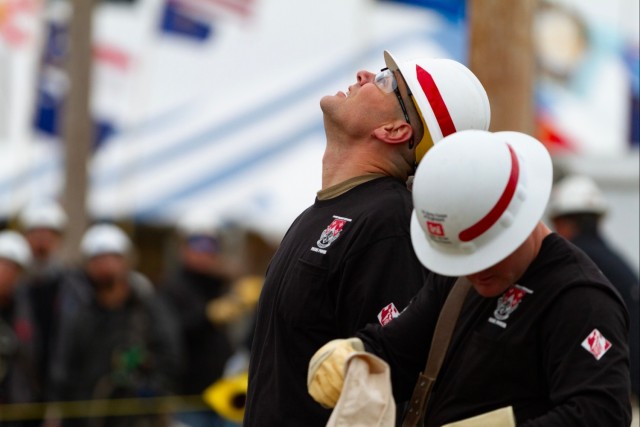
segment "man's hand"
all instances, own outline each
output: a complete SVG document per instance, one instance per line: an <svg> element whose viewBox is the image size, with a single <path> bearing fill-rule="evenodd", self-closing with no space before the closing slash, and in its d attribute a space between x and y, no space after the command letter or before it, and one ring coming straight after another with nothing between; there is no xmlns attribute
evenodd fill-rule
<svg viewBox="0 0 640 427"><path fill-rule="evenodd" d="M307 382L309 394L319 403L326 408L334 408L340 396L344 382L345 372L345 364L346 360L352 353L364 351L364 346L361 340L357 338L351 338L347 339L338 339L330 341L320 348L310 360L308 374Z"/></svg>

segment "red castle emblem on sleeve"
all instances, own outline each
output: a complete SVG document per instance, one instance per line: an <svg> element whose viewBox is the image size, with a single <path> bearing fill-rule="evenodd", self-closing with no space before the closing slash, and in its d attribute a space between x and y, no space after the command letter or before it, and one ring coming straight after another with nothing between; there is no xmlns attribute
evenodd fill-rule
<svg viewBox="0 0 640 427"><path fill-rule="evenodd" d="M383 327L394 319L399 316L399 312L395 306L394 303L390 303L381 310L377 317L378 317L379 322Z"/></svg>
<svg viewBox="0 0 640 427"><path fill-rule="evenodd" d="M601 333L598 329L594 329L581 344L583 348L584 348L593 355L596 360L600 360L604 355L612 346L611 342L606 339Z"/></svg>

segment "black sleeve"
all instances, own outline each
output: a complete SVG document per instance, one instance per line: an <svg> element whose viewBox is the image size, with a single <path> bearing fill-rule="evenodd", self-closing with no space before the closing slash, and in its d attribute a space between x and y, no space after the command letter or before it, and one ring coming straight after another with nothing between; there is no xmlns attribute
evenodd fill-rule
<svg viewBox="0 0 640 427"><path fill-rule="evenodd" d="M627 339L628 319L623 305L609 293L598 288L581 286L570 289L561 295L548 311L540 331L545 349L541 362L545 371L549 389L549 397L552 409L542 416L517 425L521 427L554 427L577 426L586 427L627 426L631 423L630 402L630 381Z"/></svg>
<svg viewBox="0 0 640 427"><path fill-rule="evenodd" d="M382 239L368 246L363 250L349 257L344 264L337 295L336 313L338 319L336 323L342 335L351 336L364 325L372 322L381 323L377 317L382 309L392 304L399 313L419 291L425 280L425 270L416 258L408 235L403 235Z"/></svg>
<svg viewBox="0 0 640 427"><path fill-rule="evenodd" d="M439 313L455 279L436 275L432 273L428 275L424 286L398 318L383 327L379 325L369 325L356 335L364 342L367 351L377 355L390 364L393 390L396 401L405 401L410 397L419 373L424 369L429 348Z"/></svg>

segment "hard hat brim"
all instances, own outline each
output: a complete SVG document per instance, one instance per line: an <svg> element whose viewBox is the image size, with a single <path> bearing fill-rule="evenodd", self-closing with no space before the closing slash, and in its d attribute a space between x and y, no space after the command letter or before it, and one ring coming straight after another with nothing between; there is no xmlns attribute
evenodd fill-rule
<svg viewBox="0 0 640 427"><path fill-rule="evenodd" d="M420 118L421 118L424 129L422 138L415 147L422 145L423 151L421 158L434 143L443 138L442 133L430 105L421 102L414 97L412 97L414 105ZM398 63L394 57L389 51L385 50L384 53L384 58L387 68L393 71L398 71L402 76L408 88L412 93L417 89L413 87L413 82L409 82L408 77L408 70L404 70L399 67ZM425 144L429 145L425 150L424 147Z"/></svg>

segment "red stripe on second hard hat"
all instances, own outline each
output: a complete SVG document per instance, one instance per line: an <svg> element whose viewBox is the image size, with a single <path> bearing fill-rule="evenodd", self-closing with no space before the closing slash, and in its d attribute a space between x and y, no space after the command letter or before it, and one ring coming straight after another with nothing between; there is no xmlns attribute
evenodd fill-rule
<svg viewBox="0 0 640 427"><path fill-rule="evenodd" d="M439 90L431 74L421 67L416 64L416 71L417 79L433 111L443 136L444 137L457 131L445 102L441 95Z"/></svg>
<svg viewBox="0 0 640 427"><path fill-rule="evenodd" d="M470 241L478 237L484 233L496 223L506 210L510 204L512 200L516 190L519 178L519 163L516 155L511 146L507 144L510 153L511 163L511 170L509 178L505 188L499 199L492 209L481 219L475 224L459 233L459 237L461 241L466 242Z"/></svg>

